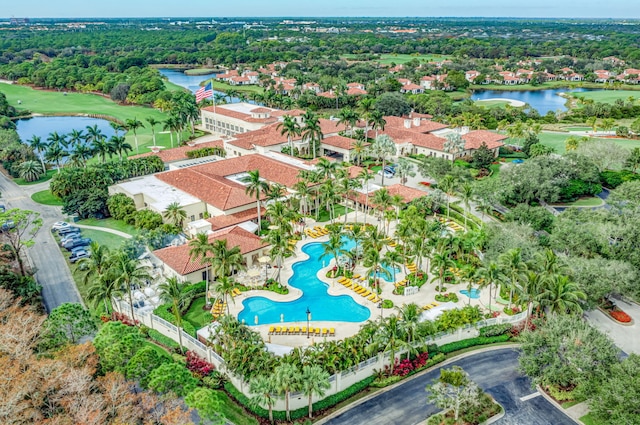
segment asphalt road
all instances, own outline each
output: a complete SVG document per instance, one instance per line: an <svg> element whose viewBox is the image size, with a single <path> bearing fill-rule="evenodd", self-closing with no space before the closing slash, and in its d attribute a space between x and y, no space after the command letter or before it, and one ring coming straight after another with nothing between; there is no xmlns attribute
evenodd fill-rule
<svg viewBox="0 0 640 425"><path fill-rule="evenodd" d="M504 407L506 415L495 423L501 425L574 425L573 421L544 398L536 393L529 379L517 372L517 350L510 348L506 348L473 355L459 360L447 366L457 365L462 367L478 385ZM332 425L348 424L353 425L363 424L370 425L411 425L419 423L441 410L433 405L427 404L427 396L425 387L439 377L440 367L406 382L401 385L365 401L325 423Z"/></svg>
<svg viewBox="0 0 640 425"><path fill-rule="evenodd" d="M30 264L34 265L36 271L35 278L43 288L42 295L47 312L66 302L83 303L78 292L68 266L50 231L51 225L55 222L63 219L60 208L42 205L31 200L30 193L47 188L49 184L23 187L17 185L4 174L0 173L0 192L2 196L0 200L8 209L17 208L35 211L40 213L43 220L43 226L35 237L35 245L26 250L30 259Z"/></svg>

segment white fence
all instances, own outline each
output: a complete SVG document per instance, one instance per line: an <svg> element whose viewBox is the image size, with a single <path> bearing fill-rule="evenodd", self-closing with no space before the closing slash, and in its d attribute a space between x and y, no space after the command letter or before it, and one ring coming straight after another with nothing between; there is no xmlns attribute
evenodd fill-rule
<svg viewBox="0 0 640 425"><path fill-rule="evenodd" d="M327 397L343 390L348 387L373 375L376 370L382 370L385 366L390 365L390 353L381 353L345 370L330 376L329 381L332 385L323 397ZM479 328L491 325L507 323L518 323L526 318L526 311L513 316L501 317L483 320L472 325L468 325L449 333L443 332L431 336L420 342L421 343L442 345L479 336ZM220 371L226 374L229 381L248 397L252 397L247 384L242 378L233 375L232 371L227 370L223 358L210 347L182 331L182 342L184 347L209 361ZM133 310L137 310L135 319L146 326L159 332L179 343L178 327L155 315L151 311L139 312L139 308ZM293 393L290 397L290 409L293 410L307 406L308 398L300 393ZM126 314L130 313L130 305L124 301L120 301L115 304L120 311ZM285 410L285 403L283 399L279 399L274 406L274 410ZM400 358L407 351L398 351L394 357ZM314 397L313 402L319 401L320 397Z"/></svg>

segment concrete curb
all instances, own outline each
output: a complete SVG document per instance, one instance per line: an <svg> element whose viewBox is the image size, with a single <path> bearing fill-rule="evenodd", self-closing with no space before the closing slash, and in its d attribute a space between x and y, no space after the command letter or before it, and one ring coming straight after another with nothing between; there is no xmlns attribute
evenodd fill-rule
<svg viewBox="0 0 640 425"><path fill-rule="evenodd" d="M482 353L504 349L519 347L519 344L513 343L497 346L491 346L482 348L458 355L435 365L420 372L407 379L402 380L394 384L376 391L363 398L356 401L345 406L328 416L314 423L316 425L321 425L349 410L359 405L406 383L418 378L427 373L437 368L441 368L461 359Z"/></svg>
<svg viewBox="0 0 640 425"><path fill-rule="evenodd" d="M580 421L568 414L566 410L543 390L539 385L536 385L536 388L540 395L553 405L567 417L569 418L575 423L579 425L584 425Z"/></svg>

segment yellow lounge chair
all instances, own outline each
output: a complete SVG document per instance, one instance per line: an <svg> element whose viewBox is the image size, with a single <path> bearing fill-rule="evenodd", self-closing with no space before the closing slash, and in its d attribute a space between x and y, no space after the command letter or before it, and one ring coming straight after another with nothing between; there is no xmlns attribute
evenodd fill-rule
<svg viewBox="0 0 640 425"><path fill-rule="evenodd" d="M355 274L354 276L353 274L353 279L358 279L362 276L359 274Z"/></svg>
<svg viewBox="0 0 640 425"><path fill-rule="evenodd" d="M371 293L371 291L370 290L366 290L366 291L360 294L363 297L368 297Z"/></svg>
<svg viewBox="0 0 640 425"><path fill-rule="evenodd" d="M439 306L441 304L439 303L434 301L434 302L431 303L431 305L435 307L435 306Z"/></svg>
<svg viewBox="0 0 640 425"><path fill-rule="evenodd" d="M330 328L329 331L329 335L331 336L335 336L335 328Z"/></svg>
<svg viewBox="0 0 640 425"><path fill-rule="evenodd" d="M347 278L343 276L341 277L337 280L340 283L342 283L346 281L347 279Z"/></svg>
<svg viewBox="0 0 640 425"><path fill-rule="evenodd" d="M273 326L272 325L269 329L268 333L269 335L273 334L274 330L275 332L275 327Z"/></svg>
<svg viewBox="0 0 640 425"><path fill-rule="evenodd" d="M433 307L430 305L426 305L421 308L426 311L427 310L431 309Z"/></svg>
<svg viewBox="0 0 640 425"><path fill-rule="evenodd" d="M298 335L299 333L300 335L300 327L295 327L294 332L294 334Z"/></svg>
<svg viewBox="0 0 640 425"><path fill-rule="evenodd" d="M315 335L317 336L321 336L321 328L316 328L315 331Z"/></svg>
<svg viewBox="0 0 640 425"><path fill-rule="evenodd" d="M327 328L323 328L322 331L322 336L326 336L324 337L328 336L328 332L329 333Z"/></svg>
<svg viewBox="0 0 640 425"><path fill-rule="evenodd" d="M281 334L282 330L283 329L279 326L277 326L275 330L275 334L277 335Z"/></svg>
<svg viewBox="0 0 640 425"><path fill-rule="evenodd" d="M301 332L302 334L306 334L307 332L307 328L306 326L301 328Z"/></svg>
<svg viewBox="0 0 640 425"><path fill-rule="evenodd" d="M368 296L367 299L371 301L374 299L375 299L376 295L374 294L372 294Z"/></svg>
<svg viewBox="0 0 640 425"><path fill-rule="evenodd" d="M349 282L350 283L345 283L344 285L346 288L350 288L354 285L353 284Z"/></svg>
<svg viewBox="0 0 640 425"><path fill-rule="evenodd" d="M295 327L289 327L288 334L291 335L295 335Z"/></svg>

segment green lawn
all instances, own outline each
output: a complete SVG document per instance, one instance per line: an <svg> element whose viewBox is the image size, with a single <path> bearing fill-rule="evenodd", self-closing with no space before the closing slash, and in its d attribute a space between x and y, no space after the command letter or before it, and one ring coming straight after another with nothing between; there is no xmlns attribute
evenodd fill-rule
<svg viewBox="0 0 640 425"><path fill-rule="evenodd" d="M244 409L232 400L229 397L224 391L215 391L217 397L220 402L220 411L230 423L237 425L259 425L258 421L248 413L244 411Z"/></svg>
<svg viewBox="0 0 640 425"><path fill-rule="evenodd" d="M194 300L191 306L187 312L182 318L187 321L193 325L197 329L203 328L207 325L212 322L213 317L209 310L203 310L203 306L205 305L205 297L201 297Z"/></svg>
<svg viewBox="0 0 640 425"><path fill-rule="evenodd" d="M579 418L579 419L583 424L588 425L599 425L599 423L592 418L590 413L586 415Z"/></svg>
<svg viewBox="0 0 640 425"><path fill-rule="evenodd" d="M111 249L116 249L120 247L125 240L125 239L117 235L107 232L100 231L89 229L82 229L82 233L83 237L87 237L100 244L108 247Z"/></svg>
<svg viewBox="0 0 640 425"><path fill-rule="evenodd" d="M165 79L164 83L167 90L172 91L185 91L188 90L183 87L166 80Z"/></svg>
<svg viewBox="0 0 640 425"><path fill-rule="evenodd" d="M565 154L565 141L571 135L567 134L543 132L538 135L541 143L547 146L553 147L558 154ZM600 140L616 144L629 149L632 149L636 147L640 147L640 140L622 139L612 139L590 138L590 140ZM522 145L523 141L521 140L512 141L506 141L507 144L512 143L518 145Z"/></svg>
<svg viewBox="0 0 640 425"><path fill-rule="evenodd" d="M184 71L185 75L195 76L212 74L218 72L214 69L206 68L195 68L193 69L189 69Z"/></svg>
<svg viewBox="0 0 640 425"><path fill-rule="evenodd" d="M49 180L53 177L57 171L58 170L53 170L49 170L37 180L32 182L28 182L22 178L18 178L14 179L14 182L19 185L23 185L25 186L38 184Z"/></svg>
<svg viewBox="0 0 640 425"><path fill-rule="evenodd" d="M510 102L498 100L479 100L474 102L479 106L488 107L488 108L492 108L496 107L503 108L510 104Z"/></svg>
<svg viewBox="0 0 640 425"><path fill-rule="evenodd" d="M25 109L37 114L50 115L62 115L93 114L109 116L124 121L135 118L144 123L145 128L140 128L137 132L138 142L140 153L150 152L149 146L153 145L151 131L146 122L146 118L153 118L163 122L169 115L153 108L142 106L124 106L116 103L107 98L98 95L78 93L68 93L39 90L35 90L29 87L12 84L0 83L0 91L6 95L9 104L19 109ZM170 147L171 143L169 134L163 132L159 124L156 128L156 143L161 146ZM133 132L129 132L126 139L134 149L129 155L135 155L135 142ZM189 132L185 130L183 140L188 137ZM174 143L176 143L176 138L174 133ZM17 105L20 99L21 104Z"/></svg>
<svg viewBox="0 0 640 425"><path fill-rule="evenodd" d="M572 92L566 93L576 97L583 97L586 99L592 99L596 102L607 103L613 103L619 99L626 101L632 96L636 102L640 99L640 92L633 90L604 90L602 91Z"/></svg>
<svg viewBox="0 0 640 425"><path fill-rule="evenodd" d="M582 126L576 126L574 127L563 127L563 130L570 131L592 131L592 127Z"/></svg>
<svg viewBox="0 0 640 425"><path fill-rule="evenodd" d="M49 189L34 193L31 197L33 201L44 205L55 206L62 206L63 204L61 199L55 196L48 190Z"/></svg>
<svg viewBox="0 0 640 425"><path fill-rule="evenodd" d="M490 178L492 178L493 179L498 177L500 173L501 165L502 164L493 164L489 167L491 171Z"/></svg>
<svg viewBox="0 0 640 425"><path fill-rule="evenodd" d="M86 225L90 226L103 227L123 232L132 235L132 236L137 234L137 229L133 226L128 224L123 221L112 218L101 219L89 218L78 221L78 224Z"/></svg>
<svg viewBox="0 0 640 425"><path fill-rule="evenodd" d="M575 207L597 207L603 205L604 201L598 197L584 197L572 202L567 203L557 204L558 206Z"/></svg>
<svg viewBox="0 0 640 425"><path fill-rule="evenodd" d="M341 221L337 219L341 216L345 214L345 207L341 205L337 205L334 209L335 219L334 221ZM329 216L329 212L324 210L321 210L319 214L319 219L316 221L321 222L327 222L330 220ZM347 209L347 213L353 211L352 209Z"/></svg>

